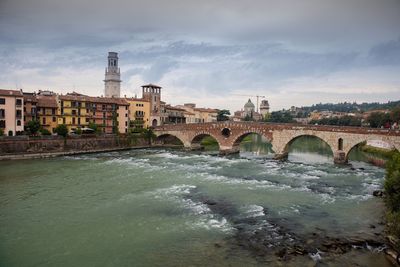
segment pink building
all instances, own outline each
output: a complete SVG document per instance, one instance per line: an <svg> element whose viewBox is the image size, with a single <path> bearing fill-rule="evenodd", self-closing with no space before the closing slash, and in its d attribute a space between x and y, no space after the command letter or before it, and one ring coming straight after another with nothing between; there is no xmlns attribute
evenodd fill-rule
<svg viewBox="0 0 400 267"><path fill-rule="evenodd" d="M8 90L0 89L0 127L4 132L5 135L11 136L22 133L24 130L24 115L23 111L24 105L24 100L22 91L14 90Z"/></svg>

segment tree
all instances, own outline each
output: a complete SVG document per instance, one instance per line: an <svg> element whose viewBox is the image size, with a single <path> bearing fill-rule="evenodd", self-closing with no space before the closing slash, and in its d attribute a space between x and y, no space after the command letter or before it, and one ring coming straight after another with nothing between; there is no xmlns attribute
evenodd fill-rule
<svg viewBox="0 0 400 267"><path fill-rule="evenodd" d="M254 121L254 119L250 116L247 114L246 115L243 119L245 121Z"/></svg>
<svg viewBox="0 0 400 267"><path fill-rule="evenodd" d="M229 110L223 109L221 110L219 110L217 116L217 121L225 121L229 120L229 117L227 116L231 115Z"/></svg>
<svg viewBox="0 0 400 267"><path fill-rule="evenodd" d="M271 113L269 118L268 120L269 122L284 123L289 123L293 122L293 118L289 111L276 111Z"/></svg>
<svg viewBox="0 0 400 267"><path fill-rule="evenodd" d="M390 119L393 121L391 122L396 122L398 125L400 122L400 106L398 106L393 109L392 108L390 115Z"/></svg>
<svg viewBox="0 0 400 267"><path fill-rule="evenodd" d="M74 132L76 133L74 134L81 135L82 133L82 129L80 128L76 128Z"/></svg>
<svg viewBox="0 0 400 267"><path fill-rule="evenodd" d="M101 130L98 126L98 125L92 122L91 121L88 125L88 128L92 129L94 132L94 133L98 133L96 134L100 133Z"/></svg>
<svg viewBox="0 0 400 267"><path fill-rule="evenodd" d="M145 140L147 140L149 145L153 144L152 143L152 140L156 138L156 136L151 128L147 128L149 129L143 129L142 136Z"/></svg>
<svg viewBox="0 0 400 267"><path fill-rule="evenodd" d="M390 123L390 116L388 113L376 112L372 112L368 118L367 119L368 122L372 128L379 128L388 124L386 123Z"/></svg>
<svg viewBox="0 0 400 267"><path fill-rule="evenodd" d="M389 235L396 237L395 247L400 250L400 153L397 151L387 163L386 168L386 177L384 186L386 195L385 200L388 212L387 213L387 224Z"/></svg>
<svg viewBox="0 0 400 267"><path fill-rule="evenodd" d="M65 139L68 133L68 129L66 125L65 124L62 124L58 125L55 129L55 133L57 133L57 135L62 136L63 136Z"/></svg>
<svg viewBox="0 0 400 267"><path fill-rule="evenodd" d="M48 130L44 128L41 128L40 131L41 135L51 135L51 132Z"/></svg>
<svg viewBox="0 0 400 267"><path fill-rule="evenodd" d="M36 135L39 130L41 126L39 121L37 120L32 120L27 123L27 127L26 127L28 131L30 134L31 135Z"/></svg>

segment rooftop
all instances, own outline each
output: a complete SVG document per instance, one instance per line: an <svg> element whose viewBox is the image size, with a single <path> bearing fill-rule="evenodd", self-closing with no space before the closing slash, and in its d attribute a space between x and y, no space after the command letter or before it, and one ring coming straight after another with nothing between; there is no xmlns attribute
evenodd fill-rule
<svg viewBox="0 0 400 267"><path fill-rule="evenodd" d="M23 96L23 94L21 90L14 90L0 89L0 95L5 96Z"/></svg>
<svg viewBox="0 0 400 267"><path fill-rule="evenodd" d="M143 87L148 87L157 88L161 89L163 87L160 87L160 86L149 83L150 84L140 86Z"/></svg>

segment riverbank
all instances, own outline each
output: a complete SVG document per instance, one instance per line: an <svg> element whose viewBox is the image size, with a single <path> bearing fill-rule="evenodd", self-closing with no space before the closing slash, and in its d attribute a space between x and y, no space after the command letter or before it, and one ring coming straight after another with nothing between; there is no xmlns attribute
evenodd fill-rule
<svg viewBox="0 0 400 267"><path fill-rule="evenodd" d="M148 141L141 137L135 136L135 138L125 135L104 135L100 136L92 135L84 135L80 136L69 136L65 138L58 136L41 136L37 137L21 136L9 138L0 138L0 160L28 159L56 157L58 156L73 155L87 153L95 153L125 150L135 148L144 148L149 147Z"/></svg>
<svg viewBox="0 0 400 267"><path fill-rule="evenodd" d="M114 148L104 149L100 149L80 151L74 151L52 152L36 153L14 154L0 155L0 161L13 160L33 159L48 158L64 156L77 155L86 154L101 153L105 152L124 151L134 149L138 149L149 148L153 146L134 146L132 147Z"/></svg>
<svg viewBox="0 0 400 267"><path fill-rule="evenodd" d="M400 152L395 152L389 160L386 165L386 177L384 187L385 191L384 198L385 196L386 212L386 236L387 242L389 247L392 247L387 250L387 254L391 256L400 266Z"/></svg>

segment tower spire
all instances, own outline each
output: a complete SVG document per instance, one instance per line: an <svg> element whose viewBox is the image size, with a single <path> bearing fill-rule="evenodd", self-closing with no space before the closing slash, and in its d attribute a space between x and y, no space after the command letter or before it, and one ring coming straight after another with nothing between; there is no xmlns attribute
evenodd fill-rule
<svg viewBox="0 0 400 267"><path fill-rule="evenodd" d="M105 81L105 94L104 92L105 97L120 97L120 85L121 81L120 76L120 70L118 66L118 53L114 52L109 52L108 55L108 66L106 69L104 83Z"/></svg>

